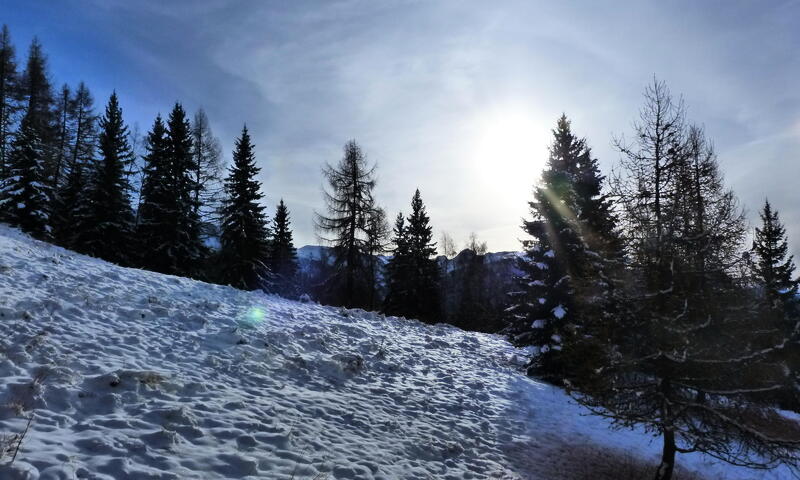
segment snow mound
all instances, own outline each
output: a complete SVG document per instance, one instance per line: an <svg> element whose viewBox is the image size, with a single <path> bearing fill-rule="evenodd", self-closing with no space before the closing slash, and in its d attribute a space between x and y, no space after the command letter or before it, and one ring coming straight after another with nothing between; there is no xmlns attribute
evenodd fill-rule
<svg viewBox="0 0 800 480"><path fill-rule="evenodd" d="M559 451L572 445L601 445L654 461L660 445L639 431L609 431L606 421L587 415L561 391L520 375L520 354L501 338L364 312L285 300L277 297L116 266L40 242L0 224L0 437L22 433L31 414L33 419L12 467L7 453L0 454L0 478L57 479L175 478L366 479L511 479L548 478ZM748 478L753 472L725 467L696 454L680 458L684 464L729 478Z"/></svg>

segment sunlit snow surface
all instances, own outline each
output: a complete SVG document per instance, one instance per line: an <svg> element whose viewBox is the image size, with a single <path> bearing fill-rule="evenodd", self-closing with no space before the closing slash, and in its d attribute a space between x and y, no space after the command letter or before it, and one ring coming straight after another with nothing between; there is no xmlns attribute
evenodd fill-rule
<svg viewBox="0 0 800 480"><path fill-rule="evenodd" d="M553 478L553 471L566 471L560 452L577 444L599 445L653 460L661 446L640 432L609 430L605 421L585 414L563 392L520 375L514 350L502 338L355 311L305 304L149 272L120 268L36 241L0 225L0 435L21 432L31 411L35 416L12 469L0 466L1 479L144 479L148 478L203 479L227 478L310 479L324 472L329 479L518 479ZM766 474L724 466L695 454L680 456L680 463L725 478L783 478L778 471Z"/></svg>

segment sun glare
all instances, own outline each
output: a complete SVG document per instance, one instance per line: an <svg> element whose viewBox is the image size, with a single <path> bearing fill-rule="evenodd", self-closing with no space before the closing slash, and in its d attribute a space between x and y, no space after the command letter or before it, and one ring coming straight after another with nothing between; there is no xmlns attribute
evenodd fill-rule
<svg viewBox="0 0 800 480"><path fill-rule="evenodd" d="M542 121L530 113L517 109L508 108L497 110L481 117L476 137L476 145L473 169L479 176L478 181L499 198L508 197L513 195L522 196L521 200L515 197L513 200L524 206L532 185L538 178L547 156L547 137L541 133L549 133L548 125L553 122Z"/></svg>

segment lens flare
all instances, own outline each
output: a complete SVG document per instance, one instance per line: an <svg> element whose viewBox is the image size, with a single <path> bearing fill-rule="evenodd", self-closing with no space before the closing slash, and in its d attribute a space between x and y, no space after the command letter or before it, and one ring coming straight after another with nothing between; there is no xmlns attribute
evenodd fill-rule
<svg viewBox="0 0 800 480"><path fill-rule="evenodd" d="M254 327L259 324L264 320L266 312L260 307L256 306L251 306L239 320L240 325L244 327Z"/></svg>

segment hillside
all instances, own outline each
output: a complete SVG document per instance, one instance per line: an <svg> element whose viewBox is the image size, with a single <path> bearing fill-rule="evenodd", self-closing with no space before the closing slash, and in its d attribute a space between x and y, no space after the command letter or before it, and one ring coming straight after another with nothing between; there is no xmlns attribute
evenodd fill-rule
<svg viewBox="0 0 800 480"><path fill-rule="evenodd" d="M0 444L0 479L237 478L304 479L515 479L582 478L569 456L585 449L606 458L629 456L655 464L660 443L639 431L611 431L604 420L586 414L561 391L519 374L517 352L500 337L357 311L325 307L112 265L33 240L5 226L0 226ZM779 471L764 474L719 464L698 454L680 456L679 462L712 478L784 478ZM34 417L11 466L15 435L24 431L29 417Z"/></svg>

